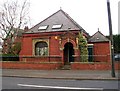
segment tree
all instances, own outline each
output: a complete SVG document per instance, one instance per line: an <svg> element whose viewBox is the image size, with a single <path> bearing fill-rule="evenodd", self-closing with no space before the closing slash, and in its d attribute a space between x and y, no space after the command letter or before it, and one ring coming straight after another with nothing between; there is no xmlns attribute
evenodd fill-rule
<svg viewBox="0 0 120 91"><path fill-rule="evenodd" d="M29 12L29 6L30 6L28 1L26 0L22 3L17 2L19 1L15 1L9 0L11 1L4 2L2 6L1 5L0 14L0 38L5 42L3 43L7 42L6 44L8 48L7 53L12 53L12 48L11 48L13 43L15 42L11 40L14 40L15 36L17 36L17 34L21 27L25 26L25 24L27 24L29 20L28 14Z"/></svg>
<svg viewBox="0 0 120 91"><path fill-rule="evenodd" d="M78 41L80 42L78 42L80 53L80 60L83 62L88 62L88 54L87 41L85 37L80 33L79 32Z"/></svg>
<svg viewBox="0 0 120 91"><path fill-rule="evenodd" d="M114 52L116 53L120 53L120 34L118 35L113 35L114 45Z"/></svg>
<svg viewBox="0 0 120 91"><path fill-rule="evenodd" d="M113 35L113 41L114 49L114 53L120 53L120 34L115 34L117 35ZM111 38L109 36L105 36L109 39Z"/></svg>

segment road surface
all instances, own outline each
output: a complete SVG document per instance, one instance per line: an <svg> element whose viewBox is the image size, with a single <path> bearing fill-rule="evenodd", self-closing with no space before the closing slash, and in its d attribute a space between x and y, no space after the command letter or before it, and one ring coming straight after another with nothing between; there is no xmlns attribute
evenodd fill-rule
<svg viewBox="0 0 120 91"><path fill-rule="evenodd" d="M2 89L69 89L68 91L72 90L76 90L83 91L83 90L87 91L91 90L89 91L103 91L103 89L112 89L111 91L114 89L118 89L119 88L118 84L119 85L118 83L120 83L120 81L114 80L73 80L57 79L48 79L32 78L25 78L9 77L2 77Z"/></svg>

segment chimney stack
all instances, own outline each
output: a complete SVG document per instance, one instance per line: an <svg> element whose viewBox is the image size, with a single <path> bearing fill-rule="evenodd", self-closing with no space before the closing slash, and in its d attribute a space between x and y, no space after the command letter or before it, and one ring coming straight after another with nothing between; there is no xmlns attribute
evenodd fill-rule
<svg viewBox="0 0 120 91"><path fill-rule="evenodd" d="M26 33L29 29L28 26L25 26L24 30Z"/></svg>

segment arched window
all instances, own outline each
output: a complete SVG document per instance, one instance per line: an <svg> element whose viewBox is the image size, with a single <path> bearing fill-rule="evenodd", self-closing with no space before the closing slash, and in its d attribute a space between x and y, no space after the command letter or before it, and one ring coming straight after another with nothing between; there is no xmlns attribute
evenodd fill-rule
<svg viewBox="0 0 120 91"><path fill-rule="evenodd" d="M48 55L48 44L46 42L42 41L38 42L35 44L35 55L43 56Z"/></svg>

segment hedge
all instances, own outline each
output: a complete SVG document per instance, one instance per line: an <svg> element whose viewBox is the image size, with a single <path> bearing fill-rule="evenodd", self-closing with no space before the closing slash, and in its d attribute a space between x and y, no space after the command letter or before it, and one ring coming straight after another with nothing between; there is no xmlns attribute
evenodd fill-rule
<svg viewBox="0 0 120 91"><path fill-rule="evenodd" d="M0 56L2 59L2 61L19 61L19 56L18 55L10 54L2 54L2 56Z"/></svg>

